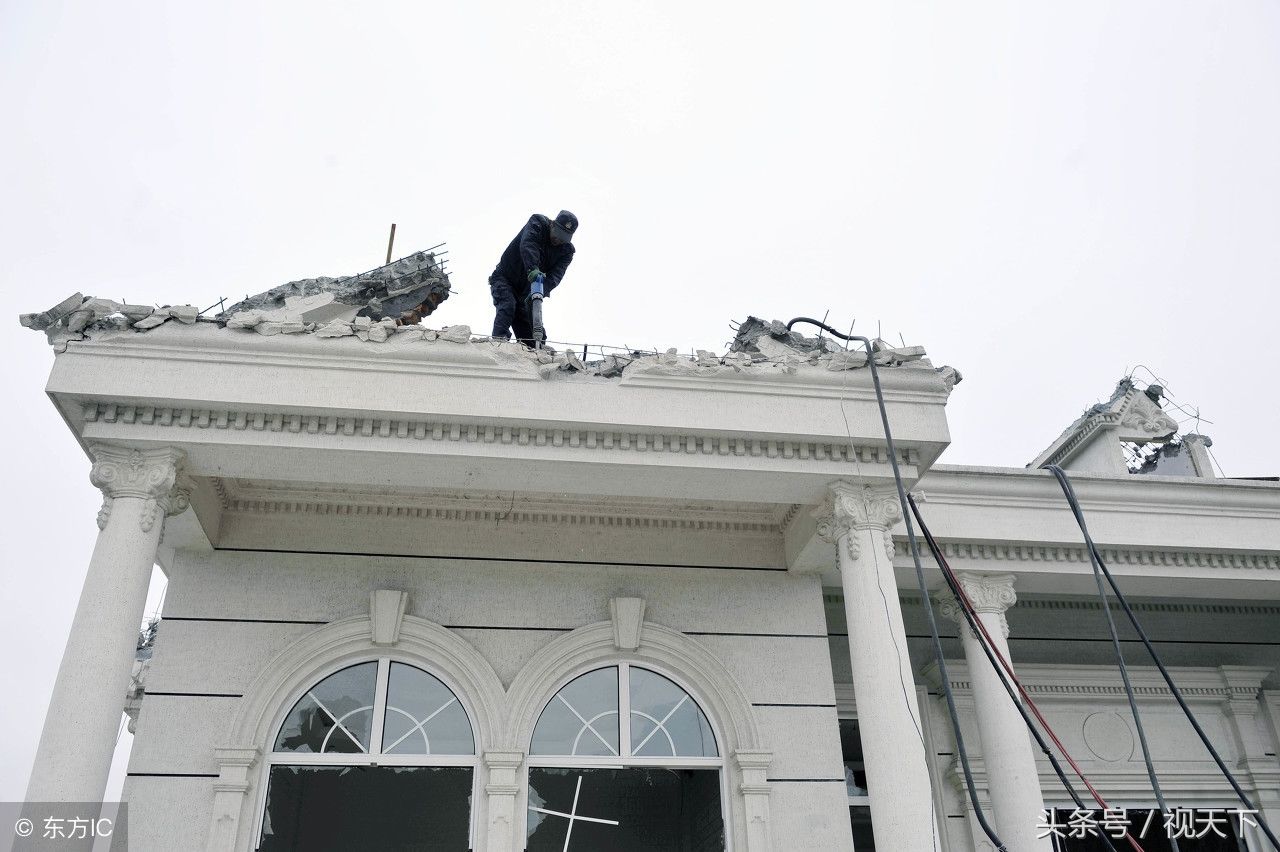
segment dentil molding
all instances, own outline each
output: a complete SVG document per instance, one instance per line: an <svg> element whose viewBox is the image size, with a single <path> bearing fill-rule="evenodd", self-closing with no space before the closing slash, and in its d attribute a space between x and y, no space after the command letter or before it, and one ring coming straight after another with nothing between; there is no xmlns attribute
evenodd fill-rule
<svg viewBox="0 0 1280 852"><path fill-rule="evenodd" d="M860 464L889 464L887 449L883 445L745 438L740 436L568 428L542 428L526 426L370 416L302 414L285 411L240 411L223 408L185 408L94 402L86 402L81 409L83 422L130 426L270 432L333 436L338 435L385 439L566 448L597 452L618 451L764 457L791 460ZM919 451L911 447L897 450L900 464L919 465Z"/></svg>

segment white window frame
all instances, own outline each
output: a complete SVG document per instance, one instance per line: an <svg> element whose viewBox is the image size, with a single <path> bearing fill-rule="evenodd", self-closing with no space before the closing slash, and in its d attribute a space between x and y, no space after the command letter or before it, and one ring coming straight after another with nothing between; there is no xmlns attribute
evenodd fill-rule
<svg viewBox="0 0 1280 852"><path fill-rule="evenodd" d="M530 748L526 758L525 782L522 799L524 819L521 843L527 843L529 815L528 797L529 787L529 770L536 768L582 769L626 769L647 767L673 769L716 769L718 773L725 851L732 852L732 830L723 742L714 722L704 709L705 705L688 685L661 668L645 663L633 663L625 661L608 661L581 668L559 682L533 724L535 730L547 708L567 685L581 676L595 671L613 668L618 670L619 711L619 756L536 755L532 753L532 731L530 735ZM651 672L669 680L684 691L707 720L713 735L718 755L714 757L682 757L676 756L638 757L631 754L630 668L634 667Z"/></svg>
<svg viewBox="0 0 1280 852"><path fill-rule="evenodd" d="M387 656L380 656L346 661L326 671L303 688L282 710L271 731L265 754L257 797L255 831L251 838L253 851L260 848L271 769L275 766L305 765L320 766L405 766L470 768L472 776L468 837L469 848L475 849L478 803L482 787L480 780L482 765L474 718L458 688L436 672L418 662ZM275 752L274 747L282 726L297 703L314 687L337 672L370 662L377 662L370 747L377 745L378 752L336 753ZM403 664L427 673L441 682L452 694L467 717L473 741L473 755L382 754L381 750L390 668L392 662Z"/></svg>

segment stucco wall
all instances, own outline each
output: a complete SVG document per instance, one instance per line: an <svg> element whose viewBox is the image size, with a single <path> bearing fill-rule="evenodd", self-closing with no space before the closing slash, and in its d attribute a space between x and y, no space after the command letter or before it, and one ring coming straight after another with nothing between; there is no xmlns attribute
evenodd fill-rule
<svg viewBox="0 0 1280 852"><path fill-rule="evenodd" d="M229 727L245 692L271 659L328 622L368 613L370 591L381 587L408 591L410 614L442 624L474 647L487 659L506 688L541 647L576 628L609 619L609 599L620 595L646 599L646 621L686 633L722 663L749 700L765 747L773 751L771 808L775 841L791 851L851 849L833 689L821 592L817 577L791 573L780 567L648 567L527 562L221 551L210 554L181 553L171 568L164 612L138 723L125 794L130 802L133 849L202 848L208 828L218 767L212 750L228 744ZM703 547L692 562L707 564L705 546L691 541L691 551ZM262 777L258 766L249 798L256 802ZM576 552L568 532L565 552Z"/></svg>

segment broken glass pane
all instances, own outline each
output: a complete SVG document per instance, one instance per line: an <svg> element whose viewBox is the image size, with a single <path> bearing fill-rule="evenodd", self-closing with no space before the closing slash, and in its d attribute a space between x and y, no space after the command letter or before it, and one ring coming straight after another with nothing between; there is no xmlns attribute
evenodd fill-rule
<svg viewBox="0 0 1280 852"><path fill-rule="evenodd" d="M545 708L535 727L530 753L541 755L617 756L619 739L618 668L611 667L596 670L580 676L562 688Z"/></svg>
<svg viewBox="0 0 1280 852"><path fill-rule="evenodd" d="M592 769L531 768L529 775L529 795L527 852L693 852L720 852L725 848L718 769L697 770L656 768Z"/></svg>
<svg viewBox="0 0 1280 852"><path fill-rule="evenodd" d="M368 752L372 724L372 711L377 672L377 662L368 662L349 667L331 675L307 691L291 710L281 728L274 747L275 752L344 753Z"/></svg>
<svg viewBox="0 0 1280 852"><path fill-rule="evenodd" d="M466 852L469 840L472 769L463 767L272 766L259 852L348 852L352 850L414 850L422 852Z"/></svg>
<svg viewBox="0 0 1280 852"><path fill-rule="evenodd" d="M667 678L643 669L631 667L629 671L630 687L632 755L645 757L678 756L716 757L718 753L710 725L705 715L688 693Z"/></svg>
<svg viewBox="0 0 1280 852"><path fill-rule="evenodd" d="M382 747L384 753L407 754L464 755L474 754L474 743L469 719L454 694L435 677L414 667L393 661L390 668Z"/></svg>

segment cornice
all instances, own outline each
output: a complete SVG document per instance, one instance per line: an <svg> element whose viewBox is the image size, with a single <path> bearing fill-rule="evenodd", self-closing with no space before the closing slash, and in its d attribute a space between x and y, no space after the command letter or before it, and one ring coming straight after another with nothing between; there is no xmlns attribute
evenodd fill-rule
<svg viewBox="0 0 1280 852"><path fill-rule="evenodd" d="M435 420L355 414L318 414L281 410L176 407L88 401L80 405L82 422L183 430L187 429L271 432L330 436L339 435L381 439L566 448L599 452L627 452L761 457L804 461L846 463L851 465L888 464L888 453L883 444L766 439L672 431L648 432L589 428L534 427L526 425ZM921 461L918 448L899 448L899 464L916 465Z"/></svg>
<svg viewBox="0 0 1280 852"><path fill-rule="evenodd" d="M1218 552L1171 549L1152 549L1099 547L1103 559L1109 566L1122 565L1203 568L1232 568L1270 570L1280 570L1280 554L1274 551L1234 552ZM950 560L975 560L984 563L997 562L1090 563L1089 556L1083 546L997 542L940 542L944 555ZM909 552L904 539L895 543L896 552L900 555Z"/></svg>
<svg viewBox="0 0 1280 852"><path fill-rule="evenodd" d="M1025 689L1033 695L1082 696L1125 699L1125 689L1114 666L1023 664L1018 666L1018 676ZM1223 701L1242 698L1255 699L1259 694L1262 682L1274 672L1270 667L1176 667L1169 670L1181 693L1190 699ZM1169 698L1172 693L1155 667L1131 667L1129 671L1134 693L1138 696ZM949 683L955 691L968 692L971 688L967 664L962 661L948 660ZM940 685L936 663L930 663L921 673L931 684Z"/></svg>
<svg viewBox="0 0 1280 852"><path fill-rule="evenodd" d="M1131 608L1137 612L1154 612L1189 615L1267 616L1280 617L1280 604L1221 603L1129 601ZM1074 611L1097 611L1102 608L1098 600L1078 598L1063 599L1053 598L1032 598L1020 597L1016 605L1021 610ZM824 603L835 606L843 603L843 594L834 590L825 590ZM921 602L919 594L899 594L899 603L904 606L918 606Z"/></svg>
<svg viewBox="0 0 1280 852"><path fill-rule="evenodd" d="M1071 476L1074 487L1086 511L1104 510L1166 514L1256 517L1280 520L1280 483L1202 478L1102 474L1073 472ZM1036 508L1060 509L1064 503L1057 481L1046 471L1034 469L940 465L930 467L914 491L931 504L1017 509Z"/></svg>
<svg viewBox="0 0 1280 852"><path fill-rule="evenodd" d="M362 492L341 492L333 490L279 490L268 488L246 488L218 477L210 479L224 512L267 515L302 515L375 517L456 522L538 524L635 528L640 530L661 529L781 536L781 528L770 512L710 507L673 507L654 501L627 501L614 506L598 500L540 500L497 495L464 496Z"/></svg>

